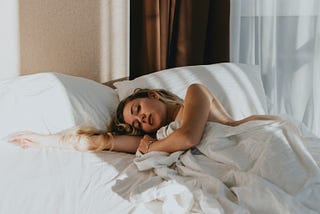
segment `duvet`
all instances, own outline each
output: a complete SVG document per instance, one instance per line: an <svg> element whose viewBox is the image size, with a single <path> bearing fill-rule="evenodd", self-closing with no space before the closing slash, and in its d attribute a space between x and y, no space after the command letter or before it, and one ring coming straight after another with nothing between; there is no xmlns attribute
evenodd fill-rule
<svg viewBox="0 0 320 214"><path fill-rule="evenodd" d="M215 123L208 123L203 137L200 144L196 148L183 152L169 154L158 152L153 152L143 155L139 155L134 161L140 171L153 170L155 175L140 185L136 192L131 195L131 199L137 203L143 203L155 200L162 201L162 213L170 213L177 209L182 213L320 213L320 171L319 167L320 145L320 140L312 137L301 137L302 134L294 124L289 121L252 121L236 127L230 127ZM158 137L165 137L175 128L169 127L158 131Z"/></svg>

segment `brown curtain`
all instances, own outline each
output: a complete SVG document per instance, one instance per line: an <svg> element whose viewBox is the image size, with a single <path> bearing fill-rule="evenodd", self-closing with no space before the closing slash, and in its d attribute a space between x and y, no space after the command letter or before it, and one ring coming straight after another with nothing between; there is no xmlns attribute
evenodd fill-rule
<svg viewBox="0 0 320 214"><path fill-rule="evenodd" d="M191 65L208 64L229 61L229 15L230 5L229 0L130 0L130 79L146 74L168 68Z"/></svg>

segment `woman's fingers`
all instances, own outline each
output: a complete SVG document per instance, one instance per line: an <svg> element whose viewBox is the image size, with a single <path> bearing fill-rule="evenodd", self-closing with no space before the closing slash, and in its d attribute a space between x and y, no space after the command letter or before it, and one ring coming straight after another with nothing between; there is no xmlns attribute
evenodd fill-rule
<svg viewBox="0 0 320 214"><path fill-rule="evenodd" d="M145 140L143 139L141 139L140 142L138 149L138 151L139 151L144 154L145 152L146 154L146 147Z"/></svg>
<svg viewBox="0 0 320 214"><path fill-rule="evenodd" d="M140 141L140 143L138 149L140 152L144 154L149 152L150 148L150 145L156 141L157 140L147 135L145 135Z"/></svg>
<svg viewBox="0 0 320 214"><path fill-rule="evenodd" d="M9 141L15 141L30 135L34 134L33 132L29 131L21 131L23 132L18 132L9 137Z"/></svg>
<svg viewBox="0 0 320 214"><path fill-rule="evenodd" d="M22 143L19 143L21 147L25 149L30 147L30 146L32 142L31 143L28 139L24 139L20 142Z"/></svg>
<svg viewBox="0 0 320 214"><path fill-rule="evenodd" d="M9 142L16 143L23 148L38 147L39 147L39 143L35 141L36 134L30 131L22 131L24 132L20 132L16 133L10 137L8 138Z"/></svg>

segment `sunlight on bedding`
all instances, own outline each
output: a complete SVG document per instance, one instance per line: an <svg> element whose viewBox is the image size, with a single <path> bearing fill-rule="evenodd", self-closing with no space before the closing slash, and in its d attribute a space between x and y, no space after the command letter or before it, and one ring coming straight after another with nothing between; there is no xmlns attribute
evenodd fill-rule
<svg viewBox="0 0 320 214"><path fill-rule="evenodd" d="M230 63L221 64L193 66L171 69L140 77L134 80L118 82L115 90L91 80L55 73L44 73L25 76L0 82L0 213L18 214L23 213L47 214L66 213L86 214L119 213L297 213L318 213L320 197L320 139L301 123L290 119L283 121L252 121L236 127L231 127L215 123L208 123L205 129L200 144L194 148L169 154L162 152L151 152L144 155L138 152L134 155L124 153L105 151L97 153L91 153L54 149L24 149L7 141L6 137L14 132L28 130L44 133L54 133L70 127L82 125L91 125L104 130L113 116L120 99L136 88L147 87L165 88L183 97L189 84L197 82L205 84L222 102L235 118L242 118L247 115L267 113L268 108L258 68L254 66ZM174 123L157 131L159 139L168 136L179 124Z"/></svg>

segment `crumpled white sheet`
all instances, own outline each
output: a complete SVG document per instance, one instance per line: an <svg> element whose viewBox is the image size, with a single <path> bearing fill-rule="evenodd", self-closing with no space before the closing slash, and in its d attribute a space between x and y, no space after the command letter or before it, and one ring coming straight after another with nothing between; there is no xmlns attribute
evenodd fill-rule
<svg viewBox="0 0 320 214"><path fill-rule="evenodd" d="M182 213L319 213L320 207L320 172L318 164L315 159L319 160L320 152L320 139L315 137L302 138L296 127L290 121L252 121L236 127L231 127L211 122L207 124L201 143L194 149L186 151L181 151L170 154L163 152L151 152L144 155L138 153L134 161L140 171L153 170L157 175L148 180L133 192L130 198L132 202L141 204L155 200L162 202L162 213L172 213L178 211ZM158 138L167 137L179 124L174 123L158 131ZM312 156L306 148L312 148Z"/></svg>

